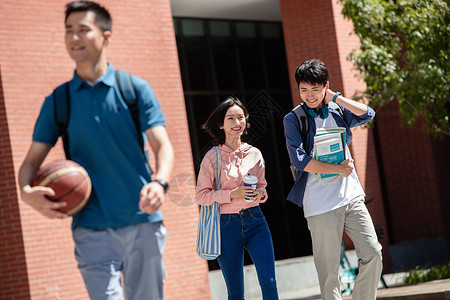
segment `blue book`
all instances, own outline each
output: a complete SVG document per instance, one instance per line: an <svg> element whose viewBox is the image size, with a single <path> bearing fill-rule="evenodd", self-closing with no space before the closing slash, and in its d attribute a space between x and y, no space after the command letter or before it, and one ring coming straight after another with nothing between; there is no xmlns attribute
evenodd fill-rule
<svg viewBox="0 0 450 300"><path fill-rule="evenodd" d="M317 160L332 164L339 164L346 159L345 153L346 129L338 126L337 128L322 129L318 129L314 138L314 158ZM334 174L322 173L319 178L323 179L338 176L338 174Z"/></svg>

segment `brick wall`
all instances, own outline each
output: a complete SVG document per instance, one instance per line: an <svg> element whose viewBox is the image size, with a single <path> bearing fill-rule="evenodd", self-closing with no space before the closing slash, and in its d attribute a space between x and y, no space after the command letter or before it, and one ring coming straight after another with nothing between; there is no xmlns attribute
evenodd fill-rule
<svg viewBox="0 0 450 300"><path fill-rule="evenodd" d="M364 83L358 80L352 64L346 59L352 49L358 46L359 41L356 36L350 35L353 25L340 14L342 7L337 1L289 0L280 0L280 4L290 79L294 104L299 103L298 91L294 76L295 71L299 64L305 60L313 58L317 58L325 62L330 73L330 89L341 92L347 97L352 98L355 93L364 89ZM375 226L382 228L386 237L380 241L384 246L383 250L385 269L389 269L391 263L384 210L379 178L379 173L372 130L364 128L356 128L352 130L354 137L351 146L352 155L354 159L358 174L368 198L373 199L368 208L371 213ZM347 237L345 243L347 247L352 247L351 243Z"/></svg>
<svg viewBox="0 0 450 300"><path fill-rule="evenodd" d="M377 125L380 136L382 140L380 149L385 170L385 179L390 211L392 216L392 232L394 243L401 243L421 239L441 237L445 236L446 211L440 202L447 203L449 198L439 194L438 182L443 187L448 185L448 181L440 182L439 177L448 178L448 147L446 156L435 162L433 144L430 136L421 130L423 124L420 120L413 128L401 126L398 111L398 104L393 101L381 109ZM436 172L440 165L447 166L445 172L443 167L440 173ZM447 148L449 143L447 137Z"/></svg>
<svg viewBox="0 0 450 300"><path fill-rule="evenodd" d="M2 1L0 12L0 60L1 64L0 119L0 206L1 210L0 235L0 299L88 299L75 262L69 220L59 221L45 219L18 199L17 172L29 146L34 122L44 98L57 85L71 78L74 65L65 51L63 40L64 32L64 2L54 0L44 1ZM109 58L116 68L125 69L149 81L161 103L167 121L169 135L176 149L176 167L173 173L186 177L181 194L190 192L190 186L194 185L193 169L187 122L169 0L135 1L114 0L105 2L112 13L114 25L113 40L109 47ZM165 287L166 299L204 299L209 297L209 290L206 263L195 255L195 238L198 210L196 205L184 207L177 205L179 196L173 194L163 207L168 232L165 255L167 278ZM51 152L48 160L64 157L58 144Z"/></svg>
<svg viewBox="0 0 450 300"><path fill-rule="evenodd" d="M1 82L1 69L0 71L0 271L0 299L12 299L12 295L20 295L26 298L29 294L24 248L22 237L21 222L17 200L17 196L14 177L11 176L14 172L12 157L11 144L6 113L5 104ZM14 280L19 277L22 280Z"/></svg>

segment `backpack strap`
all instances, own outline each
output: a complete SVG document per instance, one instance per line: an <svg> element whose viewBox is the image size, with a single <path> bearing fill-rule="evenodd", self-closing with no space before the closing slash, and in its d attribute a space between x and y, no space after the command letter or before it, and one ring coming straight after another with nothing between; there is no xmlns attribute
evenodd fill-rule
<svg viewBox="0 0 450 300"><path fill-rule="evenodd" d="M302 138L303 142L304 141L306 140L306 136L309 129L309 122L307 118L306 113L302 106L303 105L298 105L291 111L296 115L298 124Z"/></svg>
<svg viewBox="0 0 450 300"><path fill-rule="evenodd" d="M305 142L308 130L309 130L309 121L306 115L306 113L302 105L298 105L291 111L295 114L299 128L302 138L303 142ZM297 172L296 168L291 164L290 167L294 181L296 180L296 176Z"/></svg>
<svg viewBox="0 0 450 300"><path fill-rule="evenodd" d="M64 151L67 159L71 159L67 129L70 118L70 94L68 81L62 85L56 88L53 93L54 101L54 118L58 128L58 134L62 137ZM116 70L116 78L119 91L129 109L136 128L139 144L145 159L147 160L147 156L144 150L144 140L141 132L139 118L138 98L133 84L131 74L125 71Z"/></svg>
<svg viewBox="0 0 450 300"><path fill-rule="evenodd" d="M147 160L147 156L144 150L144 141L141 129L139 118L139 113L138 100L137 96L132 80L131 74L125 71L120 70L116 70L116 78L119 91L122 97L126 103L130 111L133 121L135 125L138 137L138 142L146 160Z"/></svg>
<svg viewBox="0 0 450 300"><path fill-rule="evenodd" d="M342 119L343 117L343 113L342 109L339 104L338 104L334 102L331 101L328 103L330 108L332 108L338 112L341 117Z"/></svg>
<svg viewBox="0 0 450 300"><path fill-rule="evenodd" d="M54 117L58 130L58 134L62 139L64 152L67 159L71 160L69 141L67 132L67 128L69 123L70 117L70 97L69 84L70 83L66 82L55 89L53 93L54 113Z"/></svg>

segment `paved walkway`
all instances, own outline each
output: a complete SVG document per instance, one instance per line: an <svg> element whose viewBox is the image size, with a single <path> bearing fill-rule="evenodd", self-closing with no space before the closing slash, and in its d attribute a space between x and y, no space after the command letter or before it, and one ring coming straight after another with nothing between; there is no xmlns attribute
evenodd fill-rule
<svg viewBox="0 0 450 300"><path fill-rule="evenodd" d="M450 279L443 280L438 280L419 284L415 285L391 287L386 289L382 288L378 290L377 299L388 300L450 300ZM313 295L299 298L297 294L297 297L282 297L279 299L292 300L317 300L321 299L320 295ZM343 300L351 300L351 296L343 297Z"/></svg>
<svg viewBox="0 0 450 300"><path fill-rule="evenodd" d="M435 300L439 299L446 300L450 300L450 279L446 279L444 280L438 280L419 284L415 285L396 287L378 290L377 299L389 300L393 299L424 300Z"/></svg>

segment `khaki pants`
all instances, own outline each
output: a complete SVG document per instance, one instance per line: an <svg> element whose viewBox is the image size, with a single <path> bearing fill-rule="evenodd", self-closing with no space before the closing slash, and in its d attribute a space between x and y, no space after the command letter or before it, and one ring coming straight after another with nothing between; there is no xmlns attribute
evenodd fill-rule
<svg viewBox="0 0 450 300"><path fill-rule="evenodd" d="M371 217L364 203L364 199L360 199L340 208L323 214L312 216L307 218L308 224L312 239L314 260L319 279L322 300L341 299L340 286L338 276L340 261L340 256L342 237L344 229L354 244L357 256L360 263L359 273L356 279L355 285L352 296L353 300L372 300L376 299L376 294L382 270L382 257L381 252L382 246L378 241Z"/></svg>

